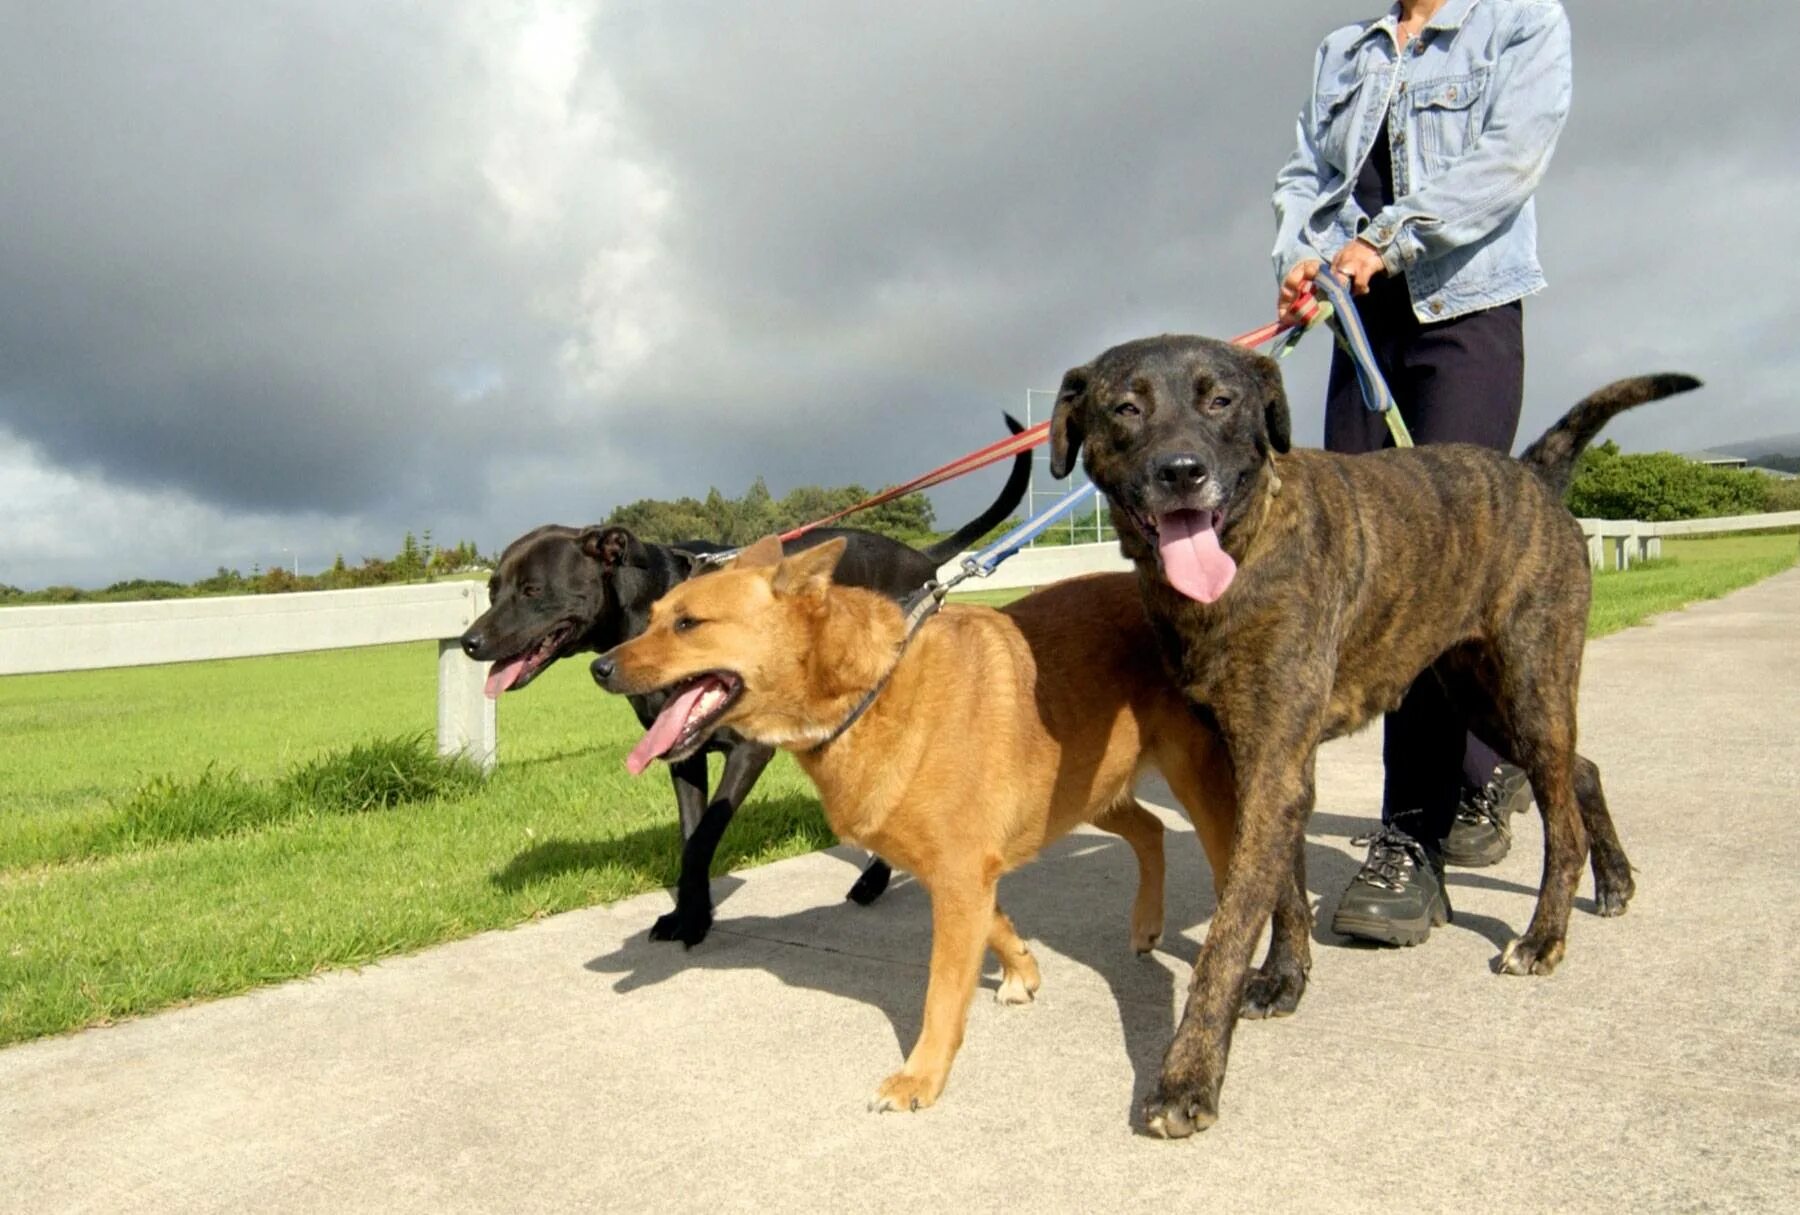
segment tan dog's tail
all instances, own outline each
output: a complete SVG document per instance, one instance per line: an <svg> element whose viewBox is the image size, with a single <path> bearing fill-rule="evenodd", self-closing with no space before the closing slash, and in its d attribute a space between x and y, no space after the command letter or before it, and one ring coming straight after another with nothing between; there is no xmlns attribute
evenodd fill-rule
<svg viewBox="0 0 1800 1215"><path fill-rule="evenodd" d="M1701 380L1681 373L1665 373L1619 380L1586 397L1538 439L1519 458L1543 479L1560 498L1568 491L1577 458L1601 429L1617 415L1641 404L1693 390L1701 386Z"/></svg>

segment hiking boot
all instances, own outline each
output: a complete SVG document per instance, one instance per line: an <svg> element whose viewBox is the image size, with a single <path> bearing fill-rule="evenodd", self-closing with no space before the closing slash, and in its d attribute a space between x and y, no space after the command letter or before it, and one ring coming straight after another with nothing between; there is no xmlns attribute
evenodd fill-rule
<svg viewBox="0 0 1800 1215"><path fill-rule="evenodd" d="M1461 867L1488 867L1504 859L1510 850L1511 837L1510 817L1531 805L1531 790L1524 772L1511 764L1501 764L1482 788L1466 791L1456 811L1451 829L1443 844L1443 859L1446 864Z"/></svg>
<svg viewBox="0 0 1800 1215"><path fill-rule="evenodd" d="M1351 840L1353 844L1369 844L1368 858L1342 896L1333 917L1331 929L1340 935L1394 945L1416 945L1428 939L1431 929L1448 922L1451 912L1440 865L1412 836L1389 824L1372 834Z"/></svg>

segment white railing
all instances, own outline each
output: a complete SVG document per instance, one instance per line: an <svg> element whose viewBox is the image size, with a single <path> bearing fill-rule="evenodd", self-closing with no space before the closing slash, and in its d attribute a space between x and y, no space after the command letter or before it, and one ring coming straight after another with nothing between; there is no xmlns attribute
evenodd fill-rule
<svg viewBox="0 0 1800 1215"><path fill-rule="evenodd" d="M1130 571L1135 567L1121 554L1116 540L1102 543L1036 547L1022 550L1007 560L991 576L964 581L960 589L971 591L1031 588L1089 573L1108 571ZM963 559L972 554L963 552L940 568L938 578L942 581L961 572Z"/></svg>
<svg viewBox="0 0 1800 1215"><path fill-rule="evenodd" d="M1628 569L1633 562L1660 557L1662 538L1776 529L1800 528L1800 511L1654 523L1637 521L1578 519L1587 541L1592 569L1605 569L1610 546L1613 568ZM962 583L963 590L1031 588L1086 573L1132 569L1131 563L1120 554L1117 542L1040 547L1023 550L1003 564L991 577ZM939 569L939 580L958 574L965 552Z"/></svg>
<svg viewBox="0 0 1800 1215"><path fill-rule="evenodd" d="M1652 523L1648 522L1592 519L1578 519L1587 540L1591 567L1598 571L1607 567L1607 547L1612 547L1612 568L1627 570L1634 561L1658 558L1661 554L1661 540L1665 538L1800 527L1800 511L1773 513Z"/></svg>
<svg viewBox="0 0 1800 1215"><path fill-rule="evenodd" d="M465 657L457 639L488 606L487 586L472 580L440 583L352 590L117 603L28 606L0 609L0 675L72 671L259 656L429 640L438 641L437 747L441 754L462 754L487 769L494 764L496 748L495 708L483 691L486 667Z"/></svg>

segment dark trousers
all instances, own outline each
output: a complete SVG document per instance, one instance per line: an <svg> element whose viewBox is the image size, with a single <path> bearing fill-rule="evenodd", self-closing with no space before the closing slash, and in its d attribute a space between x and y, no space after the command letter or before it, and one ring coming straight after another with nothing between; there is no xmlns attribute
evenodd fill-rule
<svg viewBox="0 0 1800 1215"><path fill-rule="evenodd" d="M1371 292L1356 302L1375 355L1415 444L1465 442L1511 452L1521 412L1524 359L1521 304L1516 302L1438 323L1421 324L1412 313L1404 283L1378 278ZM1405 814L1404 829L1426 844L1436 845L1447 835L1465 788L1478 788L1490 778L1499 756L1467 732L1466 720L1454 711L1435 677L1428 673L1415 682L1399 708L1385 717L1383 822ZM1351 362L1340 348L1333 357L1326 410L1325 446L1330 451L1357 454L1393 445L1384 421L1365 406Z"/></svg>

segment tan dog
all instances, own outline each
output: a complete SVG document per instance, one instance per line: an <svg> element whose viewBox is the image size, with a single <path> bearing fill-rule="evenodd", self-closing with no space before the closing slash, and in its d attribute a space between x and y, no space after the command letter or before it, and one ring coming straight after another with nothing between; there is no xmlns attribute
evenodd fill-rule
<svg viewBox="0 0 1800 1215"><path fill-rule="evenodd" d="M1196 826L1216 878L1228 856L1234 824L1232 782L1222 748L1162 671L1134 575L1091 576L1051 586L1006 608L948 605L907 643L904 613L888 598L830 581L843 547L837 540L783 559L773 539L759 542L722 572L679 584L654 605L649 630L594 662L595 678L623 694L672 693L645 741L665 757L680 759L720 726L793 752L819 792L834 832L912 872L929 893L934 933L922 1033L901 1070L880 1083L871 1108L909 1110L931 1105L941 1092L960 1042L985 947L994 950L1004 971L999 1000L1028 1002L1040 983L1037 965L996 902L997 880L1080 823L1092 822L1125 838L1136 852L1141 877L1132 917L1132 947L1147 953L1162 932L1164 871L1161 824L1132 797L1135 778L1146 764L1158 768Z"/></svg>

